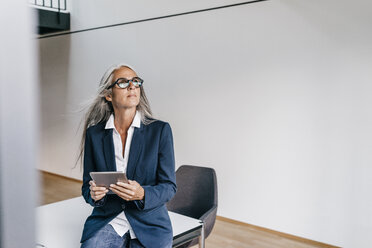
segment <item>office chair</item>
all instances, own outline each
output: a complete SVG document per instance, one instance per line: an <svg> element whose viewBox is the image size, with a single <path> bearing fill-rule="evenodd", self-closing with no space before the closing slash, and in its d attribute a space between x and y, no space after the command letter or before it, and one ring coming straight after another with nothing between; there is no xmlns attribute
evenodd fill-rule
<svg viewBox="0 0 372 248"><path fill-rule="evenodd" d="M204 236L206 239L211 232L215 223L218 203L217 184L217 180L215 170L211 168L188 165L181 165L176 172L177 193L167 204L168 210L177 213L201 220L204 222ZM184 248L192 246L198 243L198 238L196 238L178 247Z"/></svg>

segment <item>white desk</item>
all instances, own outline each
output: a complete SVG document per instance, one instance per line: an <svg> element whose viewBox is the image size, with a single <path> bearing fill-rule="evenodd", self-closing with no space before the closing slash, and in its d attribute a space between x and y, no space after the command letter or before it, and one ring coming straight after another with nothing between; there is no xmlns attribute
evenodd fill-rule
<svg viewBox="0 0 372 248"><path fill-rule="evenodd" d="M85 201L82 196L42 206L36 208L36 240L37 244L36 247L43 248L68 248L80 247L80 240L84 224L86 219L91 213L93 208L88 204ZM176 247L196 237L200 238L199 246L204 247L203 223L199 220L175 213L169 211L170 218L172 223L174 237L173 242L173 247Z"/></svg>

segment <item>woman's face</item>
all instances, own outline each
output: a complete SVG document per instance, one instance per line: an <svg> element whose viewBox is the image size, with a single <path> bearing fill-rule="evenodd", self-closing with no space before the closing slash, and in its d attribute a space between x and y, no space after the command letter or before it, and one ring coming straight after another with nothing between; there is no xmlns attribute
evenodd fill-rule
<svg viewBox="0 0 372 248"><path fill-rule="evenodd" d="M130 84L127 88L123 89L118 87L119 86L115 84L113 88L112 89L112 95L108 95L105 97L107 101L111 101L115 111L116 110L123 108L137 108L135 107L139 104L140 98L140 87L136 88L131 81ZM132 70L126 67L122 67L114 71L113 81L111 82L115 82L118 78L122 78L131 79L137 76L137 74Z"/></svg>

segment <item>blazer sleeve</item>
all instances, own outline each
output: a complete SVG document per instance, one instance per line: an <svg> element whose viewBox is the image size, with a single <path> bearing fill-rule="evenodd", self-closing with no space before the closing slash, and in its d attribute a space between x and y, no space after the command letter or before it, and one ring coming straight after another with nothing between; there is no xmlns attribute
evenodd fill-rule
<svg viewBox="0 0 372 248"><path fill-rule="evenodd" d="M176 183L175 168L175 161L173 139L172 131L169 123L165 123L162 129L160 137L159 146L158 156L157 177L157 185L151 185L143 186L145 193L144 200L139 204L135 204L141 209L145 210L155 208L164 204L170 200L175 194L177 189Z"/></svg>
<svg viewBox="0 0 372 248"><path fill-rule="evenodd" d="M90 191L89 186L90 188L89 182L91 179L89 172L95 171L95 166L93 156L92 141L90 133L91 129L87 129L84 148L84 157L83 162L84 166L83 177L82 194L86 202L90 204L91 206L95 207L99 207L104 205L106 200L106 195L101 199L98 201L96 201L91 198Z"/></svg>

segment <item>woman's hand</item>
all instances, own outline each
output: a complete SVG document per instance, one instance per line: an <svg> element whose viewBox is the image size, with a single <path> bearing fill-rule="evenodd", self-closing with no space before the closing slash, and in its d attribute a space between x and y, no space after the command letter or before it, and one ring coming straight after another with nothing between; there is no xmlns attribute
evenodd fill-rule
<svg viewBox="0 0 372 248"><path fill-rule="evenodd" d="M89 186L91 198L96 201L100 200L101 199L105 196L108 191L105 187L97 187L93 180L89 181L90 187Z"/></svg>
<svg viewBox="0 0 372 248"><path fill-rule="evenodd" d="M111 190L116 194L123 199L127 201L139 200L143 200L144 198L144 190L142 186L137 182L136 181L128 180L128 183L117 182L116 184L111 184L110 186L110 190Z"/></svg>

